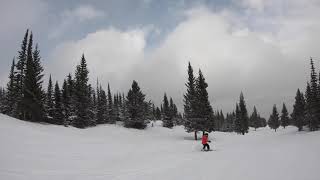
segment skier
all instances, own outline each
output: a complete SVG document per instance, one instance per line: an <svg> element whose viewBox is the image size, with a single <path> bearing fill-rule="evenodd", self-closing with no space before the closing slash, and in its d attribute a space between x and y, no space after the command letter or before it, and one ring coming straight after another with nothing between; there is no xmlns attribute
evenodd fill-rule
<svg viewBox="0 0 320 180"><path fill-rule="evenodd" d="M210 147L208 143L208 142L212 142L209 140L208 139L208 133L204 133L204 134L202 138L202 139L203 148L204 152L207 147L207 151L210 151Z"/></svg>

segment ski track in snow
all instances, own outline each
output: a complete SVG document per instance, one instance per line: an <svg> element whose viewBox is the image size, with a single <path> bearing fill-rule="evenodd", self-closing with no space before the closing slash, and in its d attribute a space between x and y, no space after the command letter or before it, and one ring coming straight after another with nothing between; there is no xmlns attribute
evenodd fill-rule
<svg viewBox="0 0 320 180"><path fill-rule="evenodd" d="M256 131L251 130L248 134L244 136L231 133L213 132L208 137L213 141L210 145L214 151L208 152L201 152L201 141L192 141L193 133L187 134L181 126L171 129L161 128L158 122L154 127L149 127L145 130L127 129L117 125L101 125L93 128L81 129L51 125L36 124L22 121L0 114L0 179L7 180L41 180L45 179L60 180L68 179L85 180L149 180L178 179L189 180L197 179L204 180L208 179L229 180L253 180L257 179L262 180L278 179L285 180L319 180L318 170L320 159L320 132L297 132L296 127L281 128L276 132L266 128L261 128Z"/></svg>

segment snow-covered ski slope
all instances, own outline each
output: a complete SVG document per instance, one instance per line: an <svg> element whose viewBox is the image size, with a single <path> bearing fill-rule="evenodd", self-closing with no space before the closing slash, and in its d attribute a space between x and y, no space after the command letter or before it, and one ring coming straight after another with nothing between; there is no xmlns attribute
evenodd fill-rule
<svg viewBox="0 0 320 180"><path fill-rule="evenodd" d="M319 170L320 164L320 132L297 132L296 128L279 129L277 133L267 128L259 129L244 136L231 133L225 133L215 132L210 135L215 151L207 152L201 152L200 141L194 142L192 134L186 134L182 127L177 127L171 130L156 125L145 130L128 129L115 125L102 125L97 127L85 129L68 128L60 126L38 124L20 121L0 114L0 180L7 180L109 180L190 180L269 180L273 179L286 180L320 180Z"/></svg>

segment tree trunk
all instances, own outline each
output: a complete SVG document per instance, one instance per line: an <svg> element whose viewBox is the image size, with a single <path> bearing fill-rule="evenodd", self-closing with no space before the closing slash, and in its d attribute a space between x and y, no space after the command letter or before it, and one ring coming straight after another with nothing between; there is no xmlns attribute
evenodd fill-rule
<svg viewBox="0 0 320 180"><path fill-rule="evenodd" d="M197 140L197 131L195 131L194 134L195 140Z"/></svg>

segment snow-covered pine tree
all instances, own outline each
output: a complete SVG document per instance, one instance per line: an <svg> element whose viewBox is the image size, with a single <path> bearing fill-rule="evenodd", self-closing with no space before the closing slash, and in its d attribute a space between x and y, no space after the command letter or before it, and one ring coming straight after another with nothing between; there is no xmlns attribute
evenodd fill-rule
<svg viewBox="0 0 320 180"><path fill-rule="evenodd" d="M54 90L54 110L53 123L58 125L62 125L64 124L64 120L62 104L61 93L59 85L57 81L56 82Z"/></svg>
<svg viewBox="0 0 320 180"><path fill-rule="evenodd" d="M38 122L43 121L44 115L44 94L42 89L42 85L43 69L40 63L40 57L38 47L37 45L34 53L32 49L33 45L33 35L31 32L29 39L27 53L27 57L25 75L24 81L23 96L22 106L23 110L23 119L30 121L34 121Z"/></svg>
<svg viewBox="0 0 320 180"><path fill-rule="evenodd" d="M293 111L291 115L293 123L298 129L298 131L302 131L304 123L305 117L305 100L303 95L298 88L295 99L295 102L293 106Z"/></svg>
<svg viewBox="0 0 320 180"><path fill-rule="evenodd" d="M146 123L144 119L143 120L144 115L144 111L145 95L141 92L140 87L139 87L137 82L135 81L133 81L132 86L127 95L126 102L127 109L128 113L128 116L124 122L125 127L132 128L140 129L144 129L146 127Z"/></svg>
<svg viewBox="0 0 320 180"><path fill-rule="evenodd" d="M279 118L279 114L277 110L276 105L273 106L272 115L271 113L270 117L268 121L268 124L270 128L275 130L275 133L278 128L279 128L280 124Z"/></svg>
<svg viewBox="0 0 320 180"><path fill-rule="evenodd" d="M169 103L166 93L164 94L163 103L163 111L164 115L163 120L163 127L172 128L174 124L173 125L173 120L171 114Z"/></svg>
<svg viewBox="0 0 320 180"><path fill-rule="evenodd" d="M285 103L283 103L283 105L280 118L281 124L282 127L285 128L289 125L289 117L287 109Z"/></svg>
<svg viewBox="0 0 320 180"><path fill-rule="evenodd" d="M74 120L73 125L78 128L85 128L89 126L90 124L90 94L88 82L88 76L89 72L87 68L86 60L83 53L81 59L80 64L77 66L75 74L75 87L74 91L75 95L75 99L76 107L75 105L76 111L75 112L76 116Z"/></svg>

